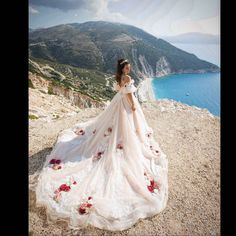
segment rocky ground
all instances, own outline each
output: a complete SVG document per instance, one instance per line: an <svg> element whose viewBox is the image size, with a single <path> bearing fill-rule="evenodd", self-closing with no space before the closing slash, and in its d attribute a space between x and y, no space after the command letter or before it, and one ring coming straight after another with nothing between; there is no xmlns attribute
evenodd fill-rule
<svg viewBox="0 0 236 236"><path fill-rule="evenodd" d="M55 119L50 119L46 121L40 118L31 120L29 124L29 179L30 183L29 192L29 227L30 235L95 235L138 236L155 235L220 235L220 119L211 115L208 111L192 107L168 100L155 101L142 103L143 110L148 123L153 129L155 138L159 142L162 149L166 154L169 162L169 198L167 206L165 210L153 217L140 220L131 228L127 230L119 232L110 232L105 230L101 230L90 226L84 230L76 231L68 229L65 222L47 224L44 208L35 208L35 195L32 190L35 183L35 177L42 167L46 155L50 152L59 132L81 121L85 121L97 115L101 112L101 108L88 108L77 111L75 115L58 117Z"/></svg>
<svg viewBox="0 0 236 236"><path fill-rule="evenodd" d="M72 116L78 113L81 109L73 105L66 99L63 96L51 95L44 93L37 89L29 89L29 115L30 121L38 119L45 122L50 122L59 118L65 117Z"/></svg>

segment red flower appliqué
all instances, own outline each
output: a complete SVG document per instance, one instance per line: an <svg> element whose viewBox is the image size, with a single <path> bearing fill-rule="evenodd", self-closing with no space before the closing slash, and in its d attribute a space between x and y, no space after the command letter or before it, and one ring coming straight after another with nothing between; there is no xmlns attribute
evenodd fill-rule
<svg viewBox="0 0 236 236"><path fill-rule="evenodd" d="M77 129L75 132L75 134L80 135L84 135L85 134L85 130L81 129Z"/></svg>
<svg viewBox="0 0 236 236"><path fill-rule="evenodd" d="M109 136L112 131L112 128L110 127L105 131L104 136L104 137Z"/></svg>
<svg viewBox="0 0 236 236"><path fill-rule="evenodd" d="M88 201L87 199L86 201L81 203L78 209L78 211L81 215L86 214L88 214L93 205L92 202L92 197L88 197Z"/></svg>
<svg viewBox="0 0 236 236"><path fill-rule="evenodd" d="M49 163L51 165L52 169L57 170L61 169L63 167L60 165L61 161L62 160L56 159L51 159Z"/></svg>
<svg viewBox="0 0 236 236"><path fill-rule="evenodd" d="M94 157L93 155L93 161L99 160L102 156L104 153L104 151L100 151L98 152L97 153Z"/></svg>
<svg viewBox="0 0 236 236"><path fill-rule="evenodd" d="M149 175L145 172L144 173L144 177L145 175L148 190L152 193L157 193L160 189L160 185L156 180L155 182L154 178Z"/></svg>
<svg viewBox="0 0 236 236"><path fill-rule="evenodd" d="M50 164L60 164L61 162L61 160L57 159L51 159L50 162Z"/></svg>
<svg viewBox="0 0 236 236"><path fill-rule="evenodd" d="M148 132L146 134L147 137L150 138L151 138L152 134L153 136L153 131L149 126Z"/></svg>
<svg viewBox="0 0 236 236"><path fill-rule="evenodd" d="M119 143L120 144L117 144L116 148L119 149L123 149L123 145Z"/></svg>
<svg viewBox="0 0 236 236"><path fill-rule="evenodd" d="M53 199L57 202L61 199L61 192L69 192L71 189L72 185L76 185L77 183L74 179L70 177L70 179L66 182L68 183L61 184L59 188L55 190Z"/></svg>
<svg viewBox="0 0 236 236"><path fill-rule="evenodd" d="M150 149L156 154L160 153L159 152L158 150L154 149L153 150L153 146L150 146Z"/></svg>
<svg viewBox="0 0 236 236"><path fill-rule="evenodd" d="M60 193L61 191L68 192L70 191L71 187L65 184L62 184L59 188Z"/></svg>

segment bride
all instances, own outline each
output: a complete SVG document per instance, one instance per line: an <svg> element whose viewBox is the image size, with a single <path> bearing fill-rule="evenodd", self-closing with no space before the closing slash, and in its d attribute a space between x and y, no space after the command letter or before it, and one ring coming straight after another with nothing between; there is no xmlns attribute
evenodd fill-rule
<svg viewBox="0 0 236 236"><path fill-rule="evenodd" d="M37 206L46 206L48 220L66 220L71 228L80 229L90 224L101 229L116 231L128 229L140 219L152 216L163 210L167 204L168 194L168 161L153 136L153 131L148 125L139 103L134 93L137 89L134 85L134 81L128 74L130 70L130 63L124 59L118 60L115 88L117 92L106 109L97 116L83 123L79 123L68 129L61 131L51 153L47 157L42 171L39 176L36 191L36 200Z"/></svg>

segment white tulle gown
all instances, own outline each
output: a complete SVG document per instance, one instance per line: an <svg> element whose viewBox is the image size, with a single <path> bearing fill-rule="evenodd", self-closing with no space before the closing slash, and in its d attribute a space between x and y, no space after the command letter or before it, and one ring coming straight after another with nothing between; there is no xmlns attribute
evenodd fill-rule
<svg viewBox="0 0 236 236"><path fill-rule="evenodd" d="M134 93L137 89L134 85L134 80L132 79L122 87L115 85L117 92L106 109L97 116L84 123L79 123L74 126L59 133L58 138L51 154L47 156L45 164L39 176L36 188L36 202L38 206L46 206L48 220L67 220L70 227L78 229L84 227L89 224L99 228L114 231L125 230L135 224L139 219L152 216L163 210L167 204L168 194L168 160L153 137L153 130L148 126L140 105ZM137 109L132 112L126 93L131 92Z"/></svg>

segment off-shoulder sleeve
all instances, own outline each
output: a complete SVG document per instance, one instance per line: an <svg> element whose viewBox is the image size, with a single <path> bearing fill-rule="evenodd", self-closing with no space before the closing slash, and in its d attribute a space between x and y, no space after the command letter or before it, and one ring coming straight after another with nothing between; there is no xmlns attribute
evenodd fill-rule
<svg viewBox="0 0 236 236"><path fill-rule="evenodd" d="M115 91L119 91L120 89L120 87L118 83L116 82L113 83L113 88Z"/></svg>
<svg viewBox="0 0 236 236"><path fill-rule="evenodd" d="M132 93L136 91L137 89L134 85L134 81L132 78L130 81L124 84L123 92L124 94L128 93Z"/></svg>

